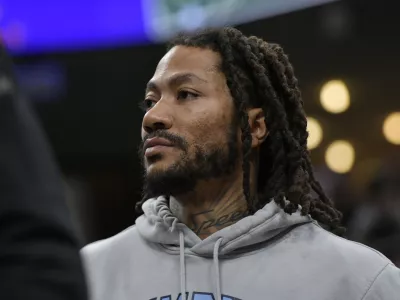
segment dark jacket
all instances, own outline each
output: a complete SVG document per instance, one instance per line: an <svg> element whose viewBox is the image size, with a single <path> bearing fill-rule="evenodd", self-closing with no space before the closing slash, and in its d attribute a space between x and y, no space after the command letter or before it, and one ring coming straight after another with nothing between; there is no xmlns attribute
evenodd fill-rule
<svg viewBox="0 0 400 300"><path fill-rule="evenodd" d="M59 172L55 164L43 133L27 103L18 97L11 66L11 62L3 46L0 46L0 299L76 300L87 299L85 282L79 255L78 243L75 238L65 201L63 186Z"/></svg>

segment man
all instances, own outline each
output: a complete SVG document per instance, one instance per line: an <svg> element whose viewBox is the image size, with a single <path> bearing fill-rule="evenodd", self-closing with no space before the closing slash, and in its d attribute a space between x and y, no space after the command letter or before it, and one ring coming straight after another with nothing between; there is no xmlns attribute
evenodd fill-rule
<svg viewBox="0 0 400 300"><path fill-rule="evenodd" d="M73 233L71 221L65 203L64 190L59 173L53 160L43 133L26 102L18 97L15 81L11 68L11 61L5 51L4 47L0 44L0 298L10 300L28 299L53 300L87 300L87 295L83 272L79 255L79 246Z"/></svg>
<svg viewBox="0 0 400 300"><path fill-rule="evenodd" d="M145 170L144 201L140 204L144 214L137 219L136 225L109 239L90 245L83 250L93 300L160 299L199 299L316 299L400 299L400 271L384 256L368 248L341 238L322 228L340 233L340 214L325 195L313 174L307 147L306 118L298 85L287 57L278 45L268 43L256 37L247 37L233 28L208 30L176 38L158 65L153 77L148 83L143 104L145 111L142 126L142 145L140 151Z"/></svg>

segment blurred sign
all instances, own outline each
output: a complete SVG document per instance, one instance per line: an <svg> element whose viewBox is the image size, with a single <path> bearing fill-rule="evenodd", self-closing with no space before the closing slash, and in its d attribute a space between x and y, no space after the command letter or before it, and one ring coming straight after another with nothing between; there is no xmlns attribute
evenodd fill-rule
<svg viewBox="0 0 400 300"><path fill-rule="evenodd" d="M243 23L277 15L322 4L337 1L335 0L217 0L147 0L143 0L143 7L145 28L148 35L152 40L159 41L163 41L181 31L189 31L203 27L218 26L237 25Z"/></svg>
<svg viewBox="0 0 400 300"><path fill-rule="evenodd" d="M4 40L14 53L32 53L52 51L63 51L141 43L152 41L162 41L183 30L190 30L206 26L233 25L271 16L307 7L335 1L336 0L56 0L0 0L0 30Z"/></svg>

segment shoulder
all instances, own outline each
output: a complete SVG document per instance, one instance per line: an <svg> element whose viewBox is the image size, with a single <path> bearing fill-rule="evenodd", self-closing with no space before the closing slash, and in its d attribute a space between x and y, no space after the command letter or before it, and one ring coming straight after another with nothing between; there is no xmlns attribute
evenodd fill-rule
<svg viewBox="0 0 400 300"><path fill-rule="evenodd" d="M121 232L116 235L109 238L103 240L97 241L86 246L81 250L81 255L86 264L91 264L95 262L103 264L110 260L110 259L114 260L120 257L124 257L129 254L132 254L132 252L139 251L144 242L137 231L136 226L134 225Z"/></svg>
<svg viewBox="0 0 400 300"><path fill-rule="evenodd" d="M135 269L137 263L149 249L145 242L141 237L138 232L135 225L134 225L116 235L109 238L92 243L84 247L81 251L81 256L90 293L94 299L103 299L98 295L108 295L106 287L113 285L117 286L118 282L122 282L126 272L129 273L131 269Z"/></svg>
<svg viewBox="0 0 400 300"><path fill-rule="evenodd" d="M325 280L329 286L336 286L341 292L345 291L349 295L358 295L360 299L386 299L391 300L397 299L400 292L400 270L392 264L392 262L381 253L365 245L339 237L325 230L316 224L310 223L304 226L301 226L292 231L289 238L294 245L297 253L297 260L308 261L307 268L315 274L322 274L326 273L330 276L320 276L320 285Z"/></svg>
<svg viewBox="0 0 400 300"><path fill-rule="evenodd" d="M115 291L120 289L121 284L124 284L127 278L133 278L131 273L136 267L138 262L148 250L145 242L141 237L138 232L135 225L109 238L92 243L84 247L81 251L81 256L84 268L85 275L89 293L91 299L113 299Z"/></svg>
<svg viewBox="0 0 400 300"><path fill-rule="evenodd" d="M302 257L308 257L316 262L320 268L329 268L330 272L337 275L339 277L350 276L355 280L365 280L372 282L376 277L387 265L391 263L389 259L379 252L365 245L342 238L327 231L312 222L304 226L301 226L293 231L291 238L295 243Z"/></svg>
<svg viewBox="0 0 400 300"><path fill-rule="evenodd" d="M385 265L391 262L383 254L376 250L363 244L349 240L345 238L340 237L328 231L313 223L312 224L310 230L314 233L316 240L315 240L325 252L327 256L331 256L333 258L342 259L346 261L351 260L354 264L363 263L366 261L370 262L378 267Z"/></svg>

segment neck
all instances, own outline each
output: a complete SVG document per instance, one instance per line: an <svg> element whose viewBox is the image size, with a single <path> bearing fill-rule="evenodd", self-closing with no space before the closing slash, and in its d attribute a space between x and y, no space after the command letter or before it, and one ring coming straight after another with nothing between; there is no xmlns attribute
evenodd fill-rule
<svg viewBox="0 0 400 300"><path fill-rule="evenodd" d="M242 181L240 178L237 180L226 180L222 183L221 180L212 180L198 183L194 191L183 196L171 198L170 207L171 211L180 221L184 223L190 228L202 239L206 238L217 231L235 223L241 219L248 215L248 206L243 194L242 185Z"/></svg>

